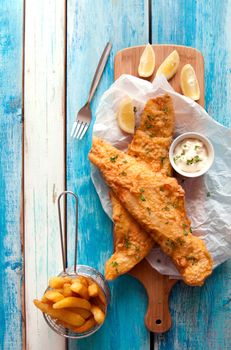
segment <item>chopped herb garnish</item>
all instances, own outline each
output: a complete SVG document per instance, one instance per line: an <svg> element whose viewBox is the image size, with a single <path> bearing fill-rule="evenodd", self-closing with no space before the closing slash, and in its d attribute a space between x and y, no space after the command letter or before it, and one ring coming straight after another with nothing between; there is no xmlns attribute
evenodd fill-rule
<svg viewBox="0 0 231 350"><path fill-rule="evenodd" d="M123 171L119 174L125 176L128 174L124 171Z"/></svg>
<svg viewBox="0 0 231 350"><path fill-rule="evenodd" d="M137 109L135 105L133 108L133 112L136 113L137 111Z"/></svg>
<svg viewBox="0 0 231 350"><path fill-rule="evenodd" d="M167 106L163 106L163 109L162 110L165 114L168 113L168 107Z"/></svg>
<svg viewBox="0 0 231 350"><path fill-rule="evenodd" d="M191 226L189 230L190 232L191 233L192 233L192 229Z"/></svg>
<svg viewBox="0 0 231 350"><path fill-rule="evenodd" d="M149 124L150 123L146 120L144 124L145 124L146 129L149 129L153 127L151 126L153 125Z"/></svg>
<svg viewBox="0 0 231 350"><path fill-rule="evenodd" d="M128 250L131 246L131 242L128 237L125 237L124 240L124 245Z"/></svg>
<svg viewBox="0 0 231 350"><path fill-rule="evenodd" d="M175 163L176 163L176 161L182 156L178 155L173 158Z"/></svg>
<svg viewBox="0 0 231 350"><path fill-rule="evenodd" d="M185 148L187 148L187 145L185 144L182 146Z"/></svg>
<svg viewBox="0 0 231 350"><path fill-rule="evenodd" d="M185 257L187 261L191 261L193 266L198 260L193 256L187 256L189 257Z"/></svg>
<svg viewBox="0 0 231 350"><path fill-rule="evenodd" d="M207 192L207 197L210 197L211 195L211 193L209 192Z"/></svg>
<svg viewBox="0 0 231 350"><path fill-rule="evenodd" d="M196 150L200 148L200 146L199 145L195 145L194 149Z"/></svg>
<svg viewBox="0 0 231 350"><path fill-rule="evenodd" d="M145 197L143 196L144 190L142 187L140 190L141 195L140 193L140 198L142 201L146 201Z"/></svg>
<svg viewBox="0 0 231 350"><path fill-rule="evenodd" d="M161 210L170 211L170 208L167 206L166 206Z"/></svg>
<svg viewBox="0 0 231 350"><path fill-rule="evenodd" d="M148 120L150 121L154 120L154 117L149 115L147 115Z"/></svg>
<svg viewBox="0 0 231 350"><path fill-rule="evenodd" d="M151 212L151 209L148 207L146 208L150 216Z"/></svg>
<svg viewBox="0 0 231 350"><path fill-rule="evenodd" d="M202 160L200 158L197 154L194 158L194 160L196 163Z"/></svg>
<svg viewBox="0 0 231 350"><path fill-rule="evenodd" d="M187 165L193 165L191 164L196 163L202 160L200 158L198 155L192 158L193 159L188 159L187 161Z"/></svg>
<svg viewBox="0 0 231 350"><path fill-rule="evenodd" d="M188 233L186 229L187 228L187 224L183 223L182 225L183 231L183 233L186 237L188 234Z"/></svg>
<svg viewBox="0 0 231 350"><path fill-rule="evenodd" d="M178 237L177 239L176 237L176 243L180 245L181 247L184 243L184 240L182 238Z"/></svg>
<svg viewBox="0 0 231 350"><path fill-rule="evenodd" d="M171 248L175 248L175 246L176 246L174 241L170 239L167 239L166 243L166 247L167 246Z"/></svg>
<svg viewBox="0 0 231 350"><path fill-rule="evenodd" d="M179 203L177 202L173 202L175 203L172 203L173 208L177 209L179 207Z"/></svg>
<svg viewBox="0 0 231 350"><path fill-rule="evenodd" d="M118 263L116 261L112 261L114 262L111 262L111 266L115 268L117 275L119 273L118 268Z"/></svg>
<svg viewBox="0 0 231 350"><path fill-rule="evenodd" d="M160 161L163 166L164 161L166 158L167 157L160 157Z"/></svg>
<svg viewBox="0 0 231 350"><path fill-rule="evenodd" d="M151 138L155 137L156 136L155 133L152 132L149 136Z"/></svg>
<svg viewBox="0 0 231 350"><path fill-rule="evenodd" d="M189 165L193 164L194 160L194 159L193 157L190 161L188 158L187 163L187 165Z"/></svg>
<svg viewBox="0 0 231 350"><path fill-rule="evenodd" d="M127 160L123 160L123 164L124 162L125 164L129 162Z"/></svg>
<svg viewBox="0 0 231 350"><path fill-rule="evenodd" d="M180 156L185 155L185 150L183 150L181 154L182 155Z"/></svg>
<svg viewBox="0 0 231 350"><path fill-rule="evenodd" d="M114 161L115 163L118 157L118 155L116 155L111 157L110 156L110 161L114 163Z"/></svg>
<svg viewBox="0 0 231 350"><path fill-rule="evenodd" d="M166 222L165 223L165 224L169 224L169 221L168 221Z"/></svg>

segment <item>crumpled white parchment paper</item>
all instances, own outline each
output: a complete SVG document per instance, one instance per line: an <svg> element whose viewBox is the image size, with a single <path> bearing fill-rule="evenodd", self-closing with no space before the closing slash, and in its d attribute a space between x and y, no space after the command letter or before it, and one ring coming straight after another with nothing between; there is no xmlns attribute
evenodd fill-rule
<svg viewBox="0 0 231 350"><path fill-rule="evenodd" d="M122 75L103 95L100 101L96 114L96 120L93 132L95 136L102 138L109 142L118 148L125 151L128 144L132 141L132 136L123 134L118 126L116 118L116 112L121 101L125 96L129 96L133 101L137 109L137 124L139 124L140 114L147 100L167 93L172 97L174 105L176 118L175 129L175 136L182 133L192 131L198 132L207 136L213 144L215 152L215 160L213 165L207 174L200 178L183 180L179 175L178 180L186 192L186 206L188 215L192 222L192 226L193 234L202 238L205 242L214 260L214 268L231 257L231 221L230 217L231 213L231 130L224 127L212 119L202 107L190 99L175 92L166 79L162 76L155 79L153 83L128 75ZM147 258L151 265L161 273L166 274L172 277L179 277L179 273L169 258L158 248L154 248ZM111 201L108 194L109 190L107 186L102 178L98 169L93 166L91 176L104 210L111 219L112 215Z"/></svg>

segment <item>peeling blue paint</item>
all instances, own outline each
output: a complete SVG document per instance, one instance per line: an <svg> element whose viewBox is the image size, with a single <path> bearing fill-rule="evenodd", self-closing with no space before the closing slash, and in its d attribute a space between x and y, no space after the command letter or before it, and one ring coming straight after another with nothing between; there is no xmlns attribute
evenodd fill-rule
<svg viewBox="0 0 231 350"><path fill-rule="evenodd" d="M102 209L101 205L90 178L90 166L88 158L88 154L91 144L92 126L81 142L70 140L70 131L77 111L85 102L100 55L107 41L111 40L113 47L111 54L92 105L93 115L95 119L95 111L100 97L113 81L114 56L117 51L128 46L143 44L148 41L148 26L147 15L145 11L145 1L122 0L112 1L97 0L97 5L92 6L92 0L81 0L68 2L68 28L74 28L74 33L68 32L68 43L67 66L68 76L67 99L67 188L75 191L79 196L79 247L78 254L79 262L91 265L103 272L105 260L109 257L113 250L112 224ZM89 338L76 342L70 340L69 349L88 350L138 350L149 349L149 333L144 326L144 315L146 310L147 300L145 290L137 281L130 277L124 276L111 284L112 300L107 319L101 330ZM69 226L73 228L73 212L68 219Z"/></svg>
<svg viewBox="0 0 231 350"><path fill-rule="evenodd" d="M152 20L153 30L153 38L156 43L177 44L195 47L203 53L205 62L205 94L206 108L212 117L227 127L231 127L230 88L230 78L228 74L230 70L230 64L228 60L230 35L225 30L225 24L231 21L231 18L227 18L231 5L231 1L223 0L219 1L213 0L205 1L185 0L164 0L153 0L153 16ZM179 282L174 288L170 300L170 306L173 323L171 330L167 333L156 338L156 347L160 350L179 350L183 349L198 350L226 350L231 349L231 336L229 331L231 324L230 288L231 274L231 263L230 261L217 268L202 288L190 288Z"/></svg>
<svg viewBox="0 0 231 350"><path fill-rule="evenodd" d="M8 0L0 0L0 27L1 31L0 38L0 201L0 284L0 349L9 350L22 348L22 324L21 301L22 265L20 232L21 160L22 162L21 146L22 142L21 138L22 128L21 124L22 84L22 31L23 1Z"/></svg>

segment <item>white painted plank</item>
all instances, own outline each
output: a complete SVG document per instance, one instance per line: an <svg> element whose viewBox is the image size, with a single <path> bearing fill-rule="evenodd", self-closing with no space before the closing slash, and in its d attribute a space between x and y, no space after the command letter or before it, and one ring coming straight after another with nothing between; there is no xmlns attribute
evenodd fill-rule
<svg viewBox="0 0 231 350"><path fill-rule="evenodd" d="M33 306L33 299L41 297L50 276L59 273L61 269L61 256L59 238L56 196L64 189L64 175L65 171L64 156L64 131L65 115L64 100L65 92L64 88L65 46L65 0L42 0L38 1L29 0L25 2L25 125L24 143L25 149L24 156L25 214L25 265L26 329L26 348L34 350L48 349L63 350L65 346L64 340L48 328L40 312Z"/></svg>

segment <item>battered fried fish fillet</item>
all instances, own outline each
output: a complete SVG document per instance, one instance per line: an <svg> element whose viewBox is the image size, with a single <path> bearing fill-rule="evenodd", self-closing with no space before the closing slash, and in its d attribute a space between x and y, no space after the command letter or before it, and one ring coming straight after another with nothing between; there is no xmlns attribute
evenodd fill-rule
<svg viewBox="0 0 231 350"><path fill-rule="evenodd" d="M120 275L125 273L130 270L149 253L154 243L150 235L144 231L136 221L129 213L124 207L112 191L110 194L113 210L114 234L114 240L115 252L105 264L105 275L106 279L110 280L114 279Z"/></svg>
<svg viewBox="0 0 231 350"><path fill-rule="evenodd" d="M147 166L143 163L139 162L134 158L118 150L101 139L94 138L92 148L89 154L89 158L92 163L99 168L106 182L116 194L121 202L135 219L151 236L160 246L163 251L172 258L175 265L186 283L193 286L199 286L203 284L205 279L211 274L213 262L211 257L203 241L197 237L191 234L190 221L186 215L184 199L184 191L174 178L168 177L163 174L155 173ZM121 173L126 173L126 176L122 176Z"/></svg>
<svg viewBox="0 0 231 350"><path fill-rule="evenodd" d="M148 101L141 116L141 122L139 127L136 131L132 142L127 152L137 158L137 160L144 162L154 171L164 171L170 176L172 172L168 156L168 153L172 138L174 121L174 113L172 101L169 95L165 95ZM105 264L105 275L106 279L111 280L129 271L147 255L151 250L154 244L151 237L135 220L122 205L116 196L111 191L110 196L112 201L114 228L114 242L115 252Z"/></svg>
<svg viewBox="0 0 231 350"><path fill-rule="evenodd" d="M172 169L170 164L168 155L169 149L172 139L174 128L174 110L172 101L170 95L163 95L165 96L158 97L154 99L150 99L146 104L141 117L141 123L134 136L131 145L129 145L128 154L144 162L151 167L152 171L165 173L170 177L172 174Z"/></svg>

